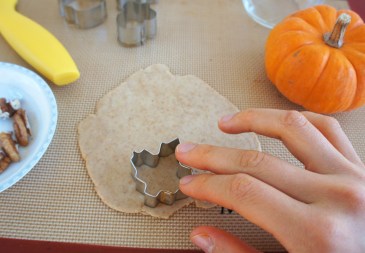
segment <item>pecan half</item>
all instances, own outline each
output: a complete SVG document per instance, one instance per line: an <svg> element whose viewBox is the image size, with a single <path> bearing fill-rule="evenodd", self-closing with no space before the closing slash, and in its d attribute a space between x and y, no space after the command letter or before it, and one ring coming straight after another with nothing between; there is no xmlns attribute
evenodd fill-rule
<svg viewBox="0 0 365 253"><path fill-rule="evenodd" d="M5 98L0 98L0 118L8 118L13 116L16 110L12 107L11 103L7 103Z"/></svg>
<svg viewBox="0 0 365 253"><path fill-rule="evenodd" d="M8 167L11 162L11 160L4 152L0 151L0 173L1 173Z"/></svg>
<svg viewBox="0 0 365 253"><path fill-rule="evenodd" d="M26 110L20 109L14 114L13 119L14 121L13 126L16 138L19 145L23 146L27 146L29 143L29 137L31 134L28 120L25 111Z"/></svg>
<svg viewBox="0 0 365 253"><path fill-rule="evenodd" d="M0 134L0 146L6 154L11 160L11 161L16 162L20 160L20 156L17 147L15 146L15 142L14 142L10 133L6 133L2 132Z"/></svg>

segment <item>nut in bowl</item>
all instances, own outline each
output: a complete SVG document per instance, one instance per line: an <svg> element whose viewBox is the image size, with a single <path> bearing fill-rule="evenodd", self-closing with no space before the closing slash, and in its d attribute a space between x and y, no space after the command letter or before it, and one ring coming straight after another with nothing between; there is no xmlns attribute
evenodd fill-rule
<svg viewBox="0 0 365 253"><path fill-rule="evenodd" d="M18 146L24 147L28 146L31 135L30 126L27 115L25 110L21 108L21 104L19 99L13 99L8 101L6 98L0 98L0 118L3 118L3 120L13 120L13 131L5 132L0 132L0 173L1 173L10 166L11 162L19 162L21 159Z"/></svg>
<svg viewBox="0 0 365 253"><path fill-rule="evenodd" d="M4 139L14 156L14 149L10 143L10 137L18 147L19 161L13 157L7 166L10 151L5 151L2 143L2 150L0 157L2 162L0 166L5 169L0 175L0 192L10 187L22 178L36 165L43 155L51 142L57 125L57 106L55 98L47 83L35 73L25 68L12 64L0 62L0 76L2 77L0 81L0 98L6 98L2 102L2 116L0 119L0 131L2 139ZM14 108L14 111L9 110L9 117L7 117L5 108L12 100L19 100L22 108Z"/></svg>

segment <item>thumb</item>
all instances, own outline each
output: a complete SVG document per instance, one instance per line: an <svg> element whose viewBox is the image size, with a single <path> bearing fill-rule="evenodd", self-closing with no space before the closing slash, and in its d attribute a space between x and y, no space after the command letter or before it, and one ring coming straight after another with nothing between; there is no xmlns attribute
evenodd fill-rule
<svg viewBox="0 0 365 253"><path fill-rule="evenodd" d="M233 253L258 253L260 252L245 243L236 237L222 230L218 229L214 227L209 227L205 226L203 227L198 227L191 233L190 237L192 242L206 253L228 253L226 252Z"/></svg>

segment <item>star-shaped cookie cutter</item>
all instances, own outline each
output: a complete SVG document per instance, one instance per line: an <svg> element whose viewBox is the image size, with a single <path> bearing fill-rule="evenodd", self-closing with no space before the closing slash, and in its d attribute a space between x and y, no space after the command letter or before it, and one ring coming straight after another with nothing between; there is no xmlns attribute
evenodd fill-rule
<svg viewBox="0 0 365 253"><path fill-rule="evenodd" d="M117 15L118 39L121 44L126 47L131 47L143 45L147 39L152 39L156 36L157 30L157 13L149 5L155 1L149 0L117 0L118 8L121 12Z"/></svg>
<svg viewBox="0 0 365 253"><path fill-rule="evenodd" d="M71 24L75 24L77 28L86 29L94 27L99 25L104 22L107 16L106 0L59 0L60 14L65 17L66 21Z"/></svg>
<svg viewBox="0 0 365 253"><path fill-rule="evenodd" d="M181 192L178 185L175 191L171 191L160 189L156 194L152 194L148 192L148 184L143 180L139 177L139 169L142 165L146 165L152 169L157 167L159 163L159 159L162 157L167 157L174 154L177 146L180 142L178 138L168 143L162 143L158 154L151 154L149 151L145 150L139 153L134 151L130 160L132 172L132 176L136 183L136 190L144 195L144 205L151 207L156 207L160 202L168 205L172 205L176 200L187 198L187 196ZM192 175L192 169L177 162L177 171L176 175L178 179L188 175Z"/></svg>

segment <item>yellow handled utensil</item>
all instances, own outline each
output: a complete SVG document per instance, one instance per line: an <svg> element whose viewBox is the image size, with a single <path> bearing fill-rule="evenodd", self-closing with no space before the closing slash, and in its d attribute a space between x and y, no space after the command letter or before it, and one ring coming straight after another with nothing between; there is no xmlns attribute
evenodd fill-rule
<svg viewBox="0 0 365 253"><path fill-rule="evenodd" d="M18 13L15 9L18 0L0 0L0 32L6 40L20 56L30 64L43 75L57 85L65 85L74 82L79 78L80 74L75 63L63 45L49 32L44 28L30 19Z"/></svg>

